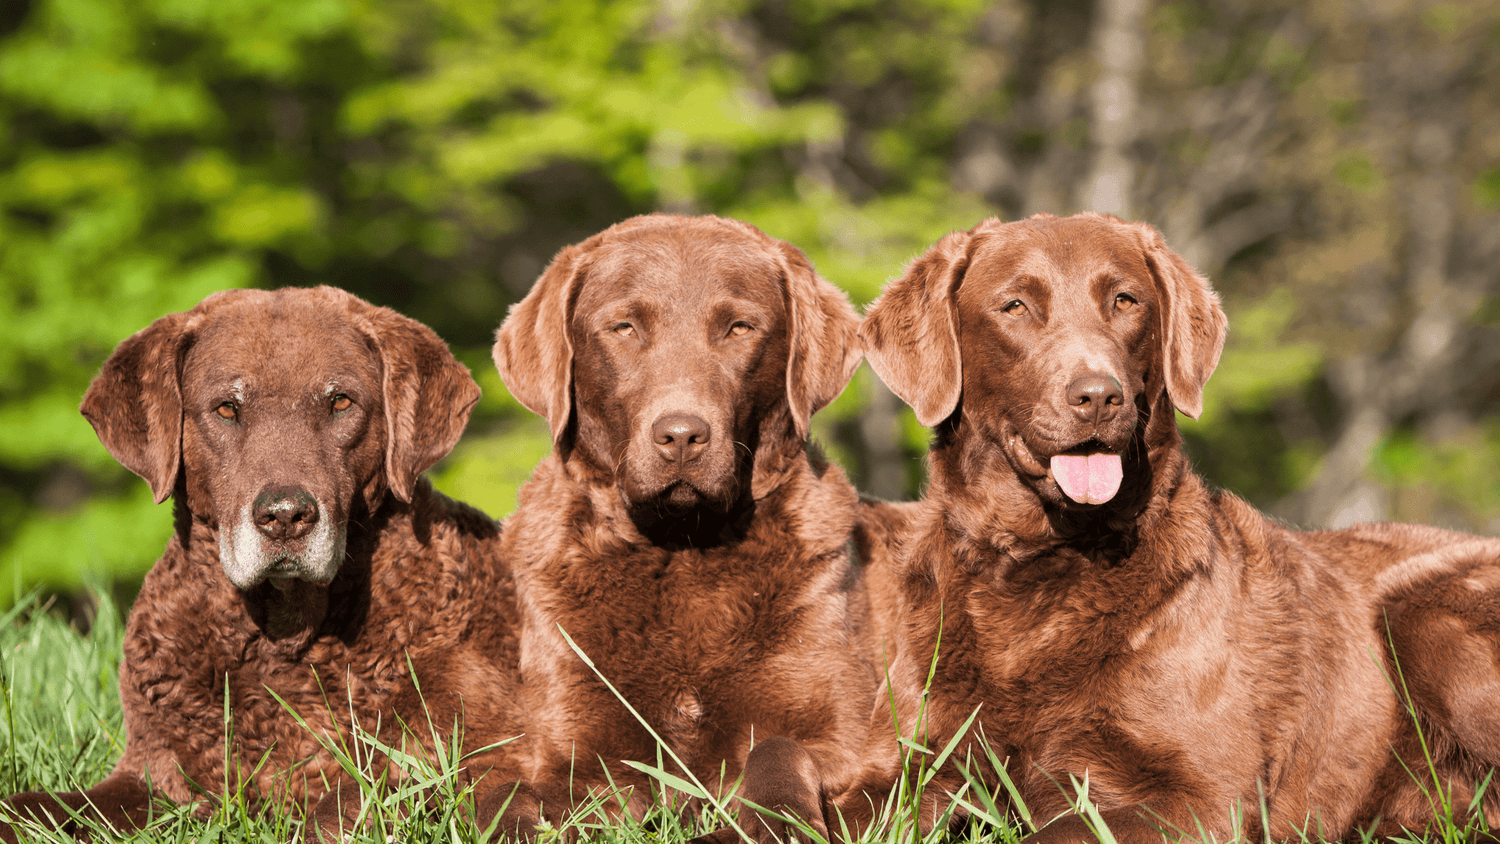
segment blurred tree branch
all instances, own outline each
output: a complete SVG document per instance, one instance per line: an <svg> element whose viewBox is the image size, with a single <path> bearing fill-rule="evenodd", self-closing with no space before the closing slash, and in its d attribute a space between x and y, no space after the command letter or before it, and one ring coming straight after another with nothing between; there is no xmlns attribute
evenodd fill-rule
<svg viewBox="0 0 1500 844"><path fill-rule="evenodd" d="M1500 420L1500 2L1311 5L1284 0L842 0L833 4L776 0L179 0L122 4L106 0L33 0L0 29L0 302L9 327L0 348L0 583L72 588L86 568L140 573L158 554L168 517L98 446L75 408L90 376L113 345L154 318L226 286L333 283L432 324L470 365L486 390L469 435L437 475L447 490L504 515L518 483L548 446L544 430L507 395L487 359L493 328L557 250L631 214L661 209L738 216L804 248L822 274L864 303L937 237L987 217L1108 209L1154 223L1223 293L1232 333L1202 420L1182 425L1197 466L1213 480L1309 526L1384 515L1500 530ZM926 433L868 372L814 421L815 435L868 493L895 499L919 494Z"/></svg>

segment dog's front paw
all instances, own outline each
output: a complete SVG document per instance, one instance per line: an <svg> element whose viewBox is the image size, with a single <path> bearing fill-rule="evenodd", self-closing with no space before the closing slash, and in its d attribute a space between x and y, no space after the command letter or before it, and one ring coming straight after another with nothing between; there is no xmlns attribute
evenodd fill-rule
<svg viewBox="0 0 1500 844"><path fill-rule="evenodd" d="M541 794L531 786L523 782L513 781L485 791L476 801L475 819L480 831L491 830L491 840L509 840L529 842L538 838L548 820ZM559 803L550 803L555 812Z"/></svg>
<svg viewBox="0 0 1500 844"><path fill-rule="evenodd" d="M773 737L759 742L747 757L741 794L742 801L762 810L757 812L749 805L743 805L738 813L740 827L759 844L778 844L785 841L829 840L824 818L821 775L816 761L806 749L790 738Z"/></svg>
<svg viewBox="0 0 1500 844"><path fill-rule="evenodd" d="M321 797L307 817L301 839L306 844L338 844L351 839L361 805L361 799L357 789L351 789L352 795L343 796L340 784L336 785Z"/></svg>
<svg viewBox="0 0 1500 844"><path fill-rule="evenodd" d="M14 844L20 840L24 832L25 821L30 821L45 827L57 830L73 836L86 839L86 835L71 816L66 798L71 794L56 795L43 792L26 792L11 796L0 802L0 843Z"/></svg>

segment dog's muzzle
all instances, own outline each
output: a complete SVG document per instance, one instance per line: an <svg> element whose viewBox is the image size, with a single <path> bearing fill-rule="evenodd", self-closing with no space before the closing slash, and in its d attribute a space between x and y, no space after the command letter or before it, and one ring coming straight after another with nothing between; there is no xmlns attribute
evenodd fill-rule
<svg viewBox="0 0 1500 844"><path fill-rule="evenodd" d="M220 531L220 552L221 564L227 576L239 589L250 589L269 577L281 581L295 579L324 583L331 581L343 559L345 548L345 529L328 516L326 508L311 493L300 487L277 486L263 489L249 505L243 508L231 527Z"/></svg>

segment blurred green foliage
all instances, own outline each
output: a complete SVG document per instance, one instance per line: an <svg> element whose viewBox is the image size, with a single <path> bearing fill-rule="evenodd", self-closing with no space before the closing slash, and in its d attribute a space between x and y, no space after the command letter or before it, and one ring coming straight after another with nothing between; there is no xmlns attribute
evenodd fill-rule
<svg viewBox="0 0 1500 844"><path fill-rule="evenodd" d="M465 440L433 474L439 486L500 516L513 508L515 489L548 448L545 426L508 397L487 359L492 330L558 249L632 214L658 210L734 215L804 248L822 273L863 304L935 238L987 216L1077 210L1071 189L1089 156L1092 2L938 0L161 0L7 0L0 21L0 458L0 605L38 584L69 591L90 571L128 580L149 568L169 533L169 507L152 505L145 486L111 461L75 408L91 376L115 344L154 319L224 287L332 283L431 324L470 366L486 392ZM1233 335L1199 421L1184 428L1198 464L1210 477L1270 507L1313 478L1339 424L1324 372L1352 343L1323 305L1371 283L1362 270L1401 254L1402 223L1382 206L1400 199L1407 183L1379 148L1366 66L1396 42L1438 43L1482 72L1500 40L1495 3L1377 12L1352 22L1325 5L1226 1L1158 4L1147 20L1146 111L1136 149L1143 166L1140 214L1168 230L1187 200L1149 185L1192 185L1218 168L1214 136L1196 115L1214 113L1214 91L1257 87L1273 108L1255 179L1210 202L1200 216L1215 223L1269 198L1282 221L1206 262L1230 306ZM1433 444L1416 416L1405 415L1381 447L1382 483L1396 490L1428 485L1471 527L1500 515L1491 472L1500 444L1487 421L1463 426L1459 438ZM919 494L926 432L892 406L866 368L848 392L815 420L815 434L860 482L879 460L900 461L908 495ZM1479 221L1496 219L1500 149L1479 139L1462 146L1462 204ZM1477 134L1494 125L1493 82L1453 88ZM876 417L893 441L881 448L858 423Z"/></svg>

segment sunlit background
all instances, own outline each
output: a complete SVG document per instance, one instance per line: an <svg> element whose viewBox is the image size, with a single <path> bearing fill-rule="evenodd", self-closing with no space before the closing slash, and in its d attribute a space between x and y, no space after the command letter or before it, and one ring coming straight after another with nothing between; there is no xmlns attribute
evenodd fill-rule
<svg viewBox="0 0 1500 844"><path fill-rule="evenodd" d="M1500 49L1500 2L995 0L0 0L0 607L38 586L77 599L85 583L112 584L127 597L170 535L170 506L152 506L146 485L113 462L76 409L88 381L114 345L155 318L225 287L334 284L433 325L477 375L485 394L462 444L433 472L438 487L500 516L548 445L545 426L508 397L487 357L491 332L557 249L635 213L659 210L738 216L804 248L822 274L863 304L938 236L986 217L1096 209L1151 222L1221 290L1233 328L1200 422L1184 424L1196 467L1211 480L1304 527L1392 517L1500 534ZM815 424L815 435L867 492L890 499L920 495L927 434L866 369Z"/></svg>

